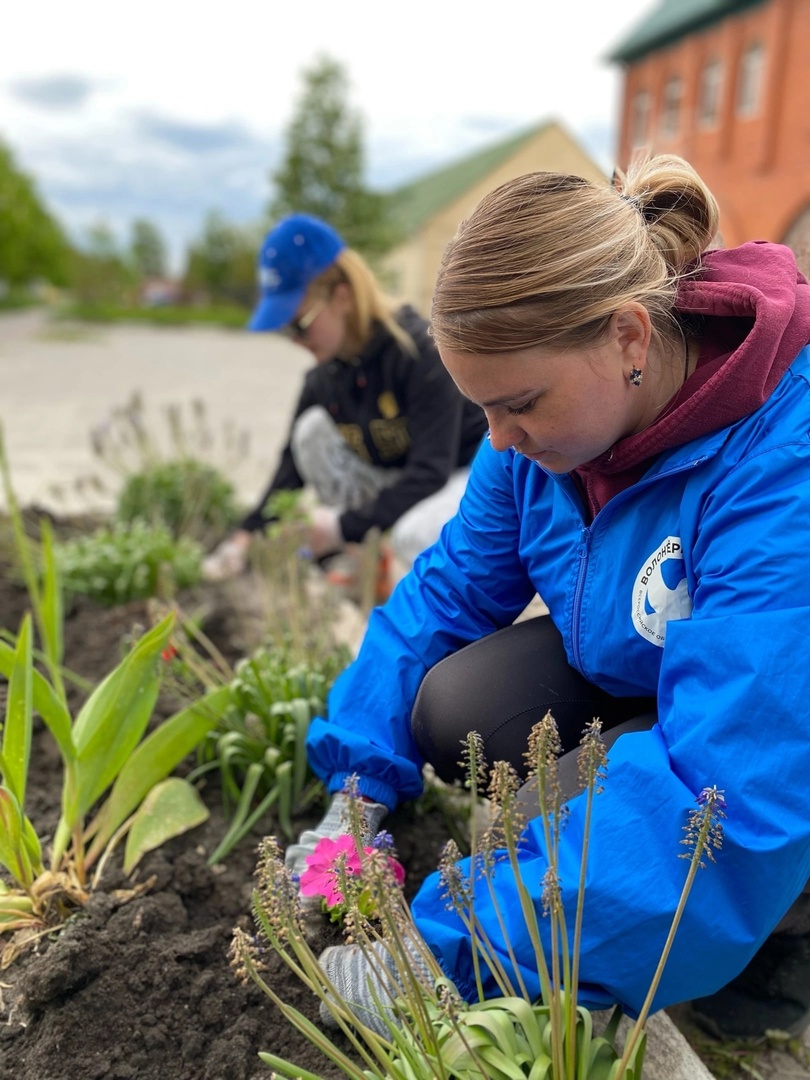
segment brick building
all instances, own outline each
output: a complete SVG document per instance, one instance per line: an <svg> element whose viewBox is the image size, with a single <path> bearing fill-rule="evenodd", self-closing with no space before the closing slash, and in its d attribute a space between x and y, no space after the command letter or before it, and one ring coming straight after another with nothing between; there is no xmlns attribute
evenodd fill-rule
<svg viewBox="0 0 810 1080"><path fill-rule="evenodd" d="M722 240L729 247L750 239L767 239L792 245L806 274L810 269L810 0L661 0L612 52L610 58L625 67L617 162L625 167L637 150L677 153L692 162L720 202Z"/></svg>

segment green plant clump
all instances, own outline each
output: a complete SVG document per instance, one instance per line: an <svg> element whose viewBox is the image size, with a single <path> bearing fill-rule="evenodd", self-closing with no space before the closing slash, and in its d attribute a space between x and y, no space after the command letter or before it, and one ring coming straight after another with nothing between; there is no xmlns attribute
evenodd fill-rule
<svg viewBox="0 0 810 1080"><path fill-rule="evenodd" d="M348 650L340 647L313 662L291 663L287 648L263 648L237 664L229 688L228 703L217 725L200 748L200 773L219 769L225 801L235 806L230 829L209 861L219 862L266 812L273 807L283 832L292 836L292 816L322 793L322 785L314 778L307 761L305 744L308 727L315 715L325 715L327 695L335 678L349 661Z"/></svg>
<svg viewBox="0 0 810 1080"><path fill-rule="evenodd" d="M167 597L177 588L184 588L196 583L200 578L202 549L198 543L187 537L175 539L166 525L149 525L142 521L136 521L129 525L121 523L103 527L88 535L60 543L56 549L56 557L65 592L84 595L109 606L152 597Z"/></svg>
<svg viewBox="0 0 810 1080"><path fill-rule="evenodd" d="M194 459L185 458L158 462L126 477L118 499L116 515L120 522L130 524L139 520L166 525L175 538L189 536L206 546L228 532L237 522L239 515L233 486L217 468Z"/></svg>

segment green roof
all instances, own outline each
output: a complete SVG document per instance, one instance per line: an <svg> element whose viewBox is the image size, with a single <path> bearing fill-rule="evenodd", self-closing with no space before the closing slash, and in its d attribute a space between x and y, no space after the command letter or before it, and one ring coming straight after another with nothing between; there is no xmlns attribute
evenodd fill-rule
<svg viewBox="0 0 810 1080"><path fill-rule="evenodd" d="M617 62L628 62L638 59L652 51L670 44L687 35L708 26L763 0L660 0L657 5L608 55L609 60Z"/></svg>
<svg viewBox="0 0 810 1080"><path fill-rule="evenodd" d="M443 207L448 205L479 181L483 179L545 128L551 126L551 122L544 122L498 143L441 168L395 190L392 194L392 208L398 224L404 235L410 235L418 229L420 225Z"/></svg>

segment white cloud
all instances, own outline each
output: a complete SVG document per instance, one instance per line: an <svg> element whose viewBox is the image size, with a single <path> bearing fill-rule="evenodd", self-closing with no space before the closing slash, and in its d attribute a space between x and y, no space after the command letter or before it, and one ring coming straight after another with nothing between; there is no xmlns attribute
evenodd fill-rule
<svg viewBox="0 0 810 1080"><path fill-rule="evenodd" d="M524 127L552 117L561 119L606 169L610 164L620 74L602 58L652 4L654 0L627 0L621 5L592 5L584 17L581 5L552 3L547 0L500 0L495 8L417 0L397 8L368 0L311 0L303 7L246 0L196 7L167 0L139 0L122 22L119 9L104 0L45 1L36 5L16 5L4 14L4 38L15 46L5 51L0 96L0 132L60 215L71 227L104 216L121 231L133 217L150 216L169 234L176 249L198 232L205 210L217 207L234 220L255 220L270 195L268 177L277 160L281 137L300 93L302 69L324 52L345 63L351 80L352 102L364 116L370 182L391 187Z"/></svg>

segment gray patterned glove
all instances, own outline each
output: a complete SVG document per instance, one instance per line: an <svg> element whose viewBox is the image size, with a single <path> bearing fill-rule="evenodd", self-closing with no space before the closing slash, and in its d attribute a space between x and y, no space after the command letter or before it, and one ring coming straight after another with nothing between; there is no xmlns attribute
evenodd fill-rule
<svg viewBox="0 0 810 1080"><path fill-rule="evenodd" d="M324 949L317 961L347 1006L360 1022L383 1038L391 1039L391 1026L399 1026L399 1021L392 1006L393 1001L403 993L404 987L394 958L384 942L378 941L370 945L376 959L373 963L357 944L334 946ZM416 945L406 939L405 946L414 975L426 986L432 985L432 978L426 962ZM319 1009L321 1021L327 1026L336 1029L339 1025L323 1000ZM372 995L371 986L382 1007L382 1013Z"/></svg>
<svg viewBox="0 0 810 1080"><path fill-rule="evenodd" d="M307 869L306 858L313 853L319 841L325 837L333 839L350 831L349 802L351 796L339 791L333 797L324 818L314 829L306 830L300 835L298 842L288 846L285 852L285 864L292 874L300 876ZM380 803L370 802L360 799L357 804L365 825L364 833L362 838L364 845L369 845L378 832L382 821L387 813L387 807ZM313 907L320 910L320 897L303 897L302 902L305 907Z"/></svg>

